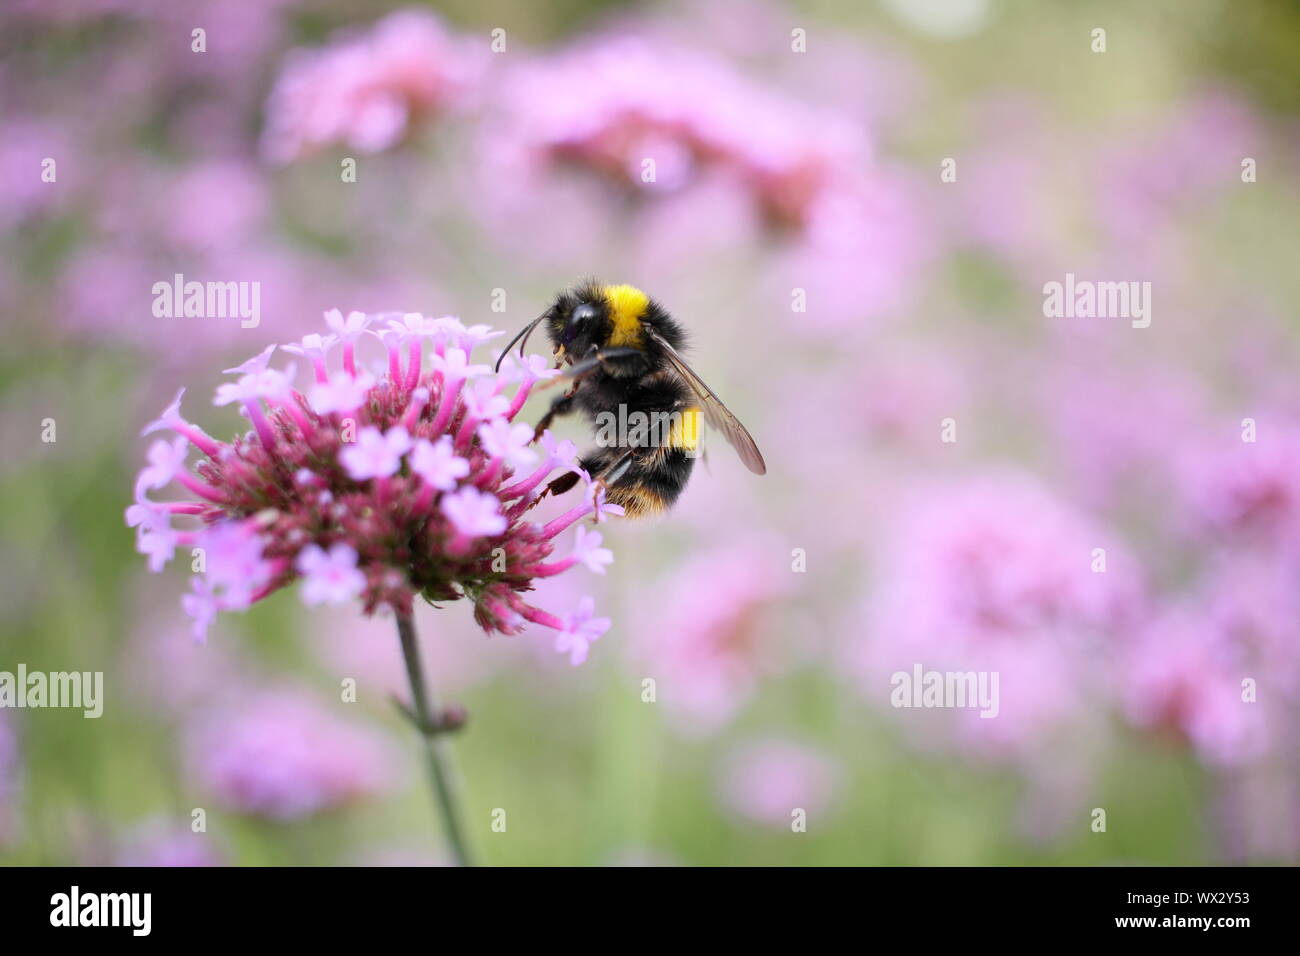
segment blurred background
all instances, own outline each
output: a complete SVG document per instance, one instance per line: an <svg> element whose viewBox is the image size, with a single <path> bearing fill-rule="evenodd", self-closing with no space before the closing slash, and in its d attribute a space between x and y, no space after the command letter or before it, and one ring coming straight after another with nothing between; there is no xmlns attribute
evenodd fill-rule
<svg viewBox="0 0 1300 956"><path fill-rule="evenodd" d="M614 624L583 667L571 668L541 631L485 639L461 605L418 612L434 689L471 713L455 744L472 847L492 864L1171 864L1295 861L1300 855L1300 391L1297 364L1300 7L1291 2L943 0L780 3L441 2L437 3L10 0L0 15L0 201L1 669L104 671L107 701L98 721L67 710L0 710L0 861L9 864L439 864L447 861L411 734L388 701L404 682L393 623L346 608L310 612L288 591L222 621L197 645L179 605L184 571L150 575L122 518L146 444L138 432L186 384L188 414L223 438L239 423L205 401L226 368L266 347L321 330L324 309L447 313L514 332L572 280L588 275L645 287L692 330L694 365L756 434L770 467L758 480L718 445L669 518L602 528L617 558L606 577L554 580L550 603L568 606L589 588ZM999 673L1000 714L892 708L891 674L914 667ZM154 318L152 285L173 277L261 283L261 320ZM1149 328L1122 318L1045 318L1043 286L1079 279L1151 282Z"/></svg>

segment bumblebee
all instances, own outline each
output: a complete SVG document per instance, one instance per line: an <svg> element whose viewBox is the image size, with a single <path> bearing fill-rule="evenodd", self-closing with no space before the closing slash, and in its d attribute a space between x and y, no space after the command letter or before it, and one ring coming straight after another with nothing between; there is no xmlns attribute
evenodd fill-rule
<svg viewBox="0 0 1300 956"><path fill-rule="evenodd" d="M600 447L580 459L580 466L606 489L606 500L623 507L629 518L662 513L674 503L687 483L700 448L700 419L721 433L753 474L766 474L764 459L748 431L682 357L685 330L657 303L636 287L588 282L561 293L545 312L519 332L503 351L501 359L518 343L521 357L533 329L544 324L568 388L554 400L534 431L537 438L557 416L581 410L596 426ZM567 474L550 483L549 493L561 494L578 482L577 474Z"/></svg>

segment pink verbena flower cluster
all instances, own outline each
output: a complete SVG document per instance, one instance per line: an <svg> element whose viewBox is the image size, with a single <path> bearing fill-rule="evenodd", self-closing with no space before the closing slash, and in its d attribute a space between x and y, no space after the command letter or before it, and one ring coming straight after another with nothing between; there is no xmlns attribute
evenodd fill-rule
<svg viewBox="0 0 1300 956"><path fill-rule="evenodd" d="M1300 517L1300 431L1282 410L1269 410L1259 417L1268 425L1258 441L1242 441L1231 423L1212 422L1206 436L1182 442L1174 475L1184 487L1178 518L1198 560L1185 592L1175 595L1140 633L1124 657L1123 705L1126 716L1139 727L1168 732L1187 742L1202 762L1216 769L1237 768L1288 753L1294 748L1294 717L1290 703L1300 685L1300 656L1296 652L1294 621L1300 618L1300 597L1294 583L1300 575L1300 551L1296 546Z"/></svg>
<svg viewBox="0 0 1300 956"><path fill-rule="evenodd" d="M720 62L685 48L652 45L637 37L619 34L602 36L520 71L507 94L507 107L514 109L522 143L528 148L601 171L613 179L636 188L644 187L642 163L647 156L656 159L655 189L682 188L712 170L723 170L743 183L766 219L775 225L799 227L808 222L822 196L849 171L870 162L870 149L858 126L836 111L814 109L752 84Z"/></svg>
<svg viewBox="0 0 1300 956"><path fill-rule="evenodd" d="M664 690L665 711L677 730L696 736L711 734L736 717L764 680L776 669L775 656L762 626L765 611L789 592L788 582L763 556L772 552L769 541L757 536L737 539L699 554L655 587L665 598L659 611L648 613L636 641L638 659ZM710 582L708 588L699 587L703 580Z"/></svg>
<svg viewBox="0 0 1300 956"><path fill-rule="evenodd" d="M235 811L276 820L292 820L347 806L380 792L393 777L390 755L376 731L341 720L310 694L279 687L246 696L235 704L210 713L188 730L186 762L190 775L204 791L213 794L222 805Z"/></svg>
<svg viewBox="0 0 1300 956"><path fill-rule="evenodd" d="M381 152L403 139L417 118L449 108L465 98L481 68L480 50L469 41L450 34L436 17L426 11L406 10L387 15L368 32L346 34L320 50L294 52L276 83L268 102L263 149L274 162L290 162L334 144L343 144L365 152Z"/></svg>
<svg viewBox="0 0 1300 956"><path fill-rule="evenodd" d="M797 741L774 738L749 740L737 748L722 762L717 787L719 800L728 811L748 821L768 826L783 828L790 826L792 811L800 809L809 815L819 815L827 810L833 801L841 775L838 768L826 755Z"/></svg>
<svg viewBox="0 0 1300 956"><path fill-rule="evenodd" d="M873 700L885 700L892 675L921 665L925 670L998 673L1000 698L997 719L985 719L976 708L947 709L923 730L935 744L954 741L989 758L1033 758L1073 727L1085 725L1096 710L1092 703L1106 693L1105 664L1141 625L1147 604L1146 590L1135 561L1115 536L1028 475L1009 470L924 489L903 502L888 535L878 585L865 613L870 639L859 643L858 663Z"/></svg>
<svg viewBox="0 0 1300 956"><path fill-rule="evenodd" d="M539 357L507 360L499 374L469 358L476 347L503 333L448 317L429 318L419 314L342 315L337 310L325 315L330 331L283 347L311 364L314 381L304 392L294 388L295 364L283 370L270 367L274 345L229 372L236 378L217 389L214 405L238 404L254 427L227 443L216 440L181 416L183 390L143 435L166 429L177 437L153 441L126 516L153 571L160 571L179 548L193 549L195 575L183 603L200 640L218 611L242 609L301 577L304 602L336 604L359 598L367 615L384 606L409 615L416 595L434 603L469 598L476 620L486 632L518 633L529 621L558 630L557 648L578 664L611 622L594 616L594 602L584 597L575 612L562 618L526 603L521 596L537 579L561 573L580 563L599 574L612 559L598 532L579 527L572 553L551 561L557 535L587 515L599 522L620 511L578 466L575 445L544 433L536 448L531 427L513 421L537 383L558 374ZM528 519L554 472L577 472L587 492L583 501L545 524ZM387 348L387 369L368 371L358 362L357 347L363 336L373 336ZM150 494L173 484L195 496L188 500L156 501ZM329 358L341 349L341 369L331 370ZM176 518L191 520L197 527L174 528ZM191 445L202 457L187 468Z"/></svg>
<svg viewBox="0 0 1300 956"><path fill-rule="evenodd" d="M148 819L134 826L122 837L112 859L114 866L127 867L178 868L183 867L214 867L227 865L226 856L206 832L193 832L189 826L180 825L162 816Z"/></svg>
<svg viewBox="0 0 1300 956"><path fill-rule="evenodd" d="M906 297L909 279L929 254L931 242L915 185L889 164L878 161L860 123L848 112L800 101L753 80L726 62L682 44L648 42L642 37L616 31L584 41L559 54L511 70L498 100L505 124L516 133L504 141L489 130L484 142L485 170L519 196L512 205L528 209L538 195L556 194L554 174L569 168L639 197L736 195L760 229L744 228L746 237L756 231L777 239L773 289L803 288L818 305L809 314L830 327L868 315L885 315ZM512 226L518 213L497 216Z"/></svg>

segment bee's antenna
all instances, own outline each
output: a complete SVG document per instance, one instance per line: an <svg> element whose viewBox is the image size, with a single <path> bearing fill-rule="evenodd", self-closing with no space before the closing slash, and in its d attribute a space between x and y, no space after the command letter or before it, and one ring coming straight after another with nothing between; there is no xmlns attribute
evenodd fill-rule
<svg viewBox="0 0 1300 956"><path fill-rule="evenodd" d="M520 342L519 353L522 358L527 340L533 330L545 317L547 313L543 313L526 326L506 345L498 359L494 368L494 372L499 372L499 368L501 363L504 358L510 351L516 342Z"/></svg>

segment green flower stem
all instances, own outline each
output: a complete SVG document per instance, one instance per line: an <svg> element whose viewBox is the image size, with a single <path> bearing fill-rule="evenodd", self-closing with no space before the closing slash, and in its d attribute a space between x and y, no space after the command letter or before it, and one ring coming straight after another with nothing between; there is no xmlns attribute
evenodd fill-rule
<svg viewBox="0 0 1300 956"><path fill-rule="evenodd" d="M413 715L425 746L429 772L435 798L439 808L447 838L457 865L472 866L460 820L460 815L451 766L449 748L441 718L434 719L435 704L425 682L413 617L397 613L398 631L412 695Z"/></svg>

